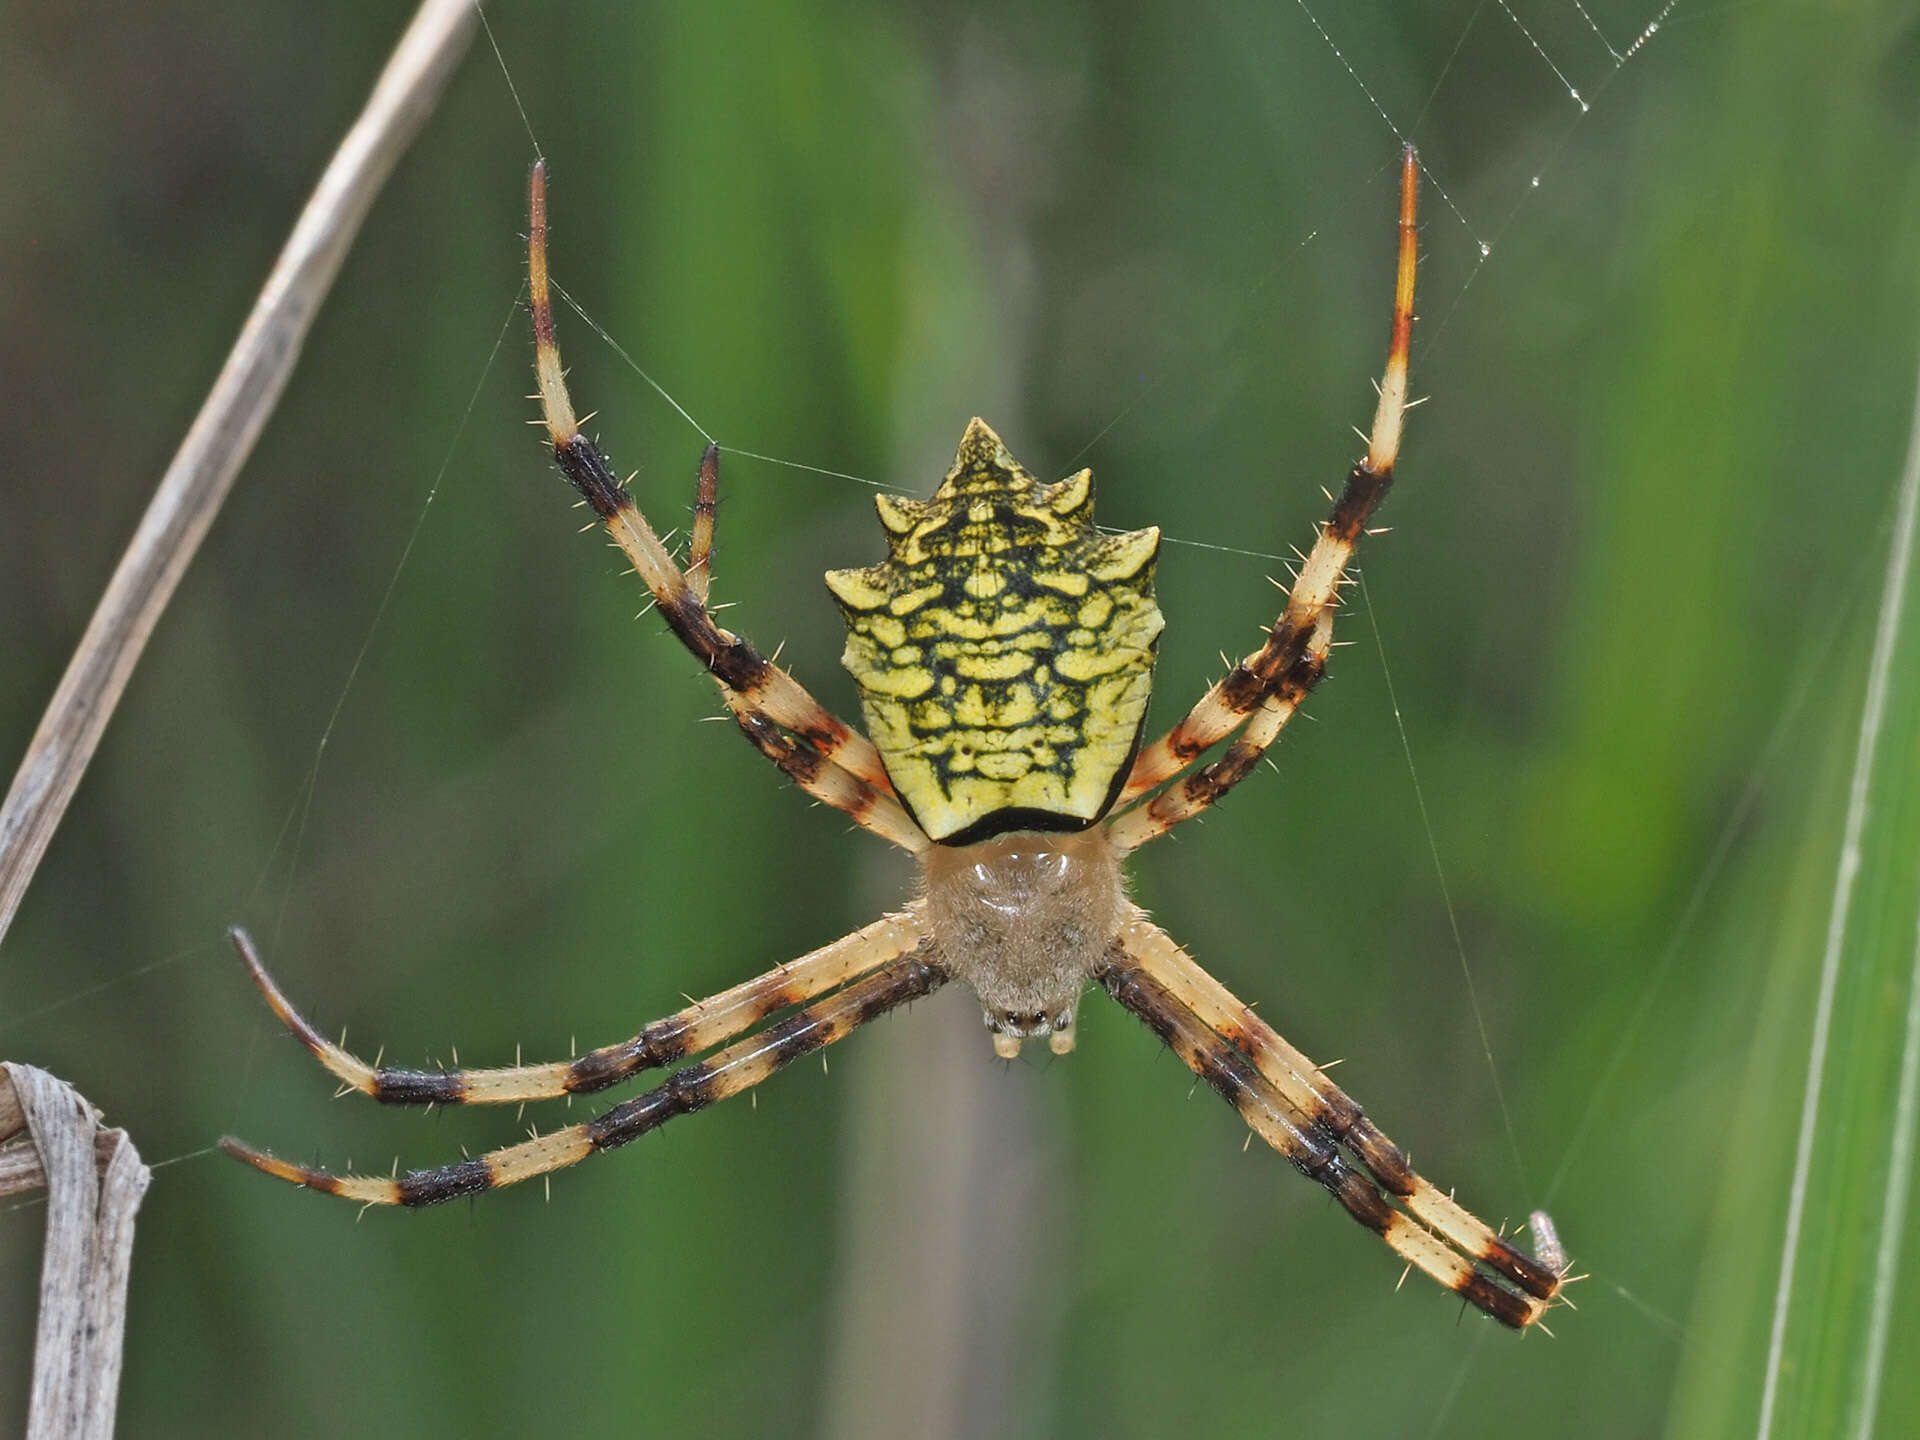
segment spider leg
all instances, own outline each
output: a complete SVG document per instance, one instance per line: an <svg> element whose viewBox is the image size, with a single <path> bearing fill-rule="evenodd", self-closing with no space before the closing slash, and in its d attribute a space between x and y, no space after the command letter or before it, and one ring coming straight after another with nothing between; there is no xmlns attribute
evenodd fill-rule
<svg viewBox="0 0 1920 1440"><path fill-rule="evenodd" d="M679 1115L690 1113L753 1087L788 1063L834 1043L862 1024L940 987L946 975L920 959L910 956L899 959L766 1029L673 1074L659 1086L583 1124L571 1126L460 1163L394 1178L339 1174L276 1159L227 1136L220 1144L227 1152L280 1179L365 1203L423 1206L535 1178L636 1139Z"/></svg>
<svg viewBox="0 0 1920 1440"><path fill-rule="evenodd" d="M1241 1050L1202 1021L1144 967L1124 954L1099 975L1100 983L1115 1000L1140 1019L1196 1074L1233 1106L1253 1132L1331 1194L1359 1222L1380 1237L1397 1256L1503 1324L1520 1330L1540 1320L1551 1299L1521 1292L1476 1265L1396 1206L1366 1174L1349 1164L1325 1126L1297 1109Z"/></svg>
<svg viewBox="0 0 1920 1440"><path fill-rule="evenodd" d="M893 962L767 1028L669 1076L662 1084L587 1121L444 1167L413 1171L397 1178L341 1174L273 1158L229 1136L220 1145L229 1154L285 1181L367 1204L426 1206L539 1177L639 1138L671 1120L748 1090L791 1062L831 1045L868 1021L939 988L946 974L911 954Z"/></svg>
<svg viewBox="0 0 1920 1440"><path fill-rule="evenodd" d="M732 716L747 739L802 789L833 808L857 817L871 804L871 784L806 741L792 737L748 699L721 682L719 688ZM719 472L719 445L710 444L703 456L696 483L696 495L685 577L689 588L701 605L707 604L711 580L711 561L716 527ZM925 841L917 826L895 838L909 849L918 849ZM891 792L883 771L879 787Z"/></svg>
<svg viewBox="0 0 1920 1440"><path fill-rule="evenodd" d="M1115 822L1115 838L1123 852L1146 841L1212 802L1244 776L1324 671L1324 651L1331 641L1331 617L1351 555L1391 484L1407 405L1408 358L1417 256L1416 206L1417 162L1411 145L1403 153L1396 288L1390 345L1366 457L1356 464L1294 580L1286 605L1260 650L1246 657L1212 688L1171 731L1141 748L1119 798L1118 807L1136 806L1141 797L1169 782L1205 751L1245 724L1249 728L1235 748L1250 747L1243 761L1229 754L1226 769L1209 779L1203 770L1154 818L1138 819L1129 811ZM1255 716L1275 696L1283 702L1279 715Z"/></svg>
<svg viewBox="0 0 1920 1440"><path fill-rule="evenodd" d="M826 946L647 1025L634 1036L565 1061L479 1069L410 1069L372 1065L324 1037L294 1006L262 964L250 936L236 927L228 935L274 1014L345 1087L389 1104L494 1104L536 1101L605 1089L643 1071L688 1058L733 1039L781 1011L806 1002L900 958L920 945L923 931L917 912L889 915Z"/></svg>
<svg viewBox="0 0 1920 1440"><path fill-rule="evenodd" d="M1137 911L1117 941L1128 971L1136 973L1202 1029L1210 1040L1249 1064L1276 1101L1322 1144L1345 1147L1373 1179L1425 1228L1422 1232L1458 1252L1452 1258L1480 1276L1472 1261L1510 1282L1500 1292L1524 1303L1531 1324L1557 1295L1565 1266L1557 1251L1546 1262L1520 1250L1414 1170L1403 1152L1365 1117L1364 1111L1314 1064L1193 960L1172 938ZM1426 1265L1420 1267L1473 1300L1473 1295ZM1130 1009L1139 1009L1117 994Z"/></svg>
<svg viewBox="0 0 1920 1440"><path fill-rule="evenodd" d="M698 474L686 572L689 587L700 604L706 605L709 599L711 576L711 561L717 517L717 489L719 474L719 446L711 442L703 456Z"/></svg>
<svg viewBox="0 0 1920 1440"><path fill-rule="evenodd" d="M564 379L553 322L546 256L545 164L537 160L530 181L529 288L542 412L560 469L597 513L603 526L647 586L670 629L709 670L736 715L749 713L791 734L795 743L817 758L817 764L782 768L810 793L850 815L858 823L916 854L930 843L893 794L877 751L869 741L824 708L801 684L742 639L717 624L706 602L713 525L712 506L700 503L718 487L718 453L711 445L703 460L690 559L698 578L681 569L593 443L581 432ZM838 771L845 779L821 780L827 770Z"/></svg>
<svg viewBox="0 0 1920 1440"><path fill-rule="evenodd" d="M1250 772L1323 675L1331 643L1333 610L1325 609L1317 617L1305 649L1258 706L1238 736L1219 758L1189 774L1184 780L1161 791L1148 802L1123 811L1106 822L1109 838L1120 855L1128 853L1213 804Z"/></svg>

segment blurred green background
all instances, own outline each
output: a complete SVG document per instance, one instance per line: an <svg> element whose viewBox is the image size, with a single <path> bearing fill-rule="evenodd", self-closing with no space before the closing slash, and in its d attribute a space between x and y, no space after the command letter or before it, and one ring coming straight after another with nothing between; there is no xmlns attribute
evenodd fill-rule
<svg viewBox="0 0 1920 1440"><path fill-rule="evenodd" d="M1338 1075L1425 1172L1492 1219L1548 1202L1587 1280L1550 1341L1502 1334L1399 1266L1097 996L1070 1062L993 1063L971 997L950 991L728 1106L538 1187L417 1215L369 1215L253 1177L205 1148L229 1129L303 1159L434 1164L520 1135L511 1114L390 1113L346 1101L271 1021L218 937L242 920L316 1019L395 1060L498 1061L596 1043L868 920L911 883L887 847L806 803L710 716L715 698L578 515L535 442L519 286L528 132L484 38L366 226L275 419L161 627L0 957L0 1055L54 1069L128 1126L157 1173L138 1236L120 1432L138 1436L541 1433L1627 1436L1753 1433L1829 891L1913 393L1920 300L1920 8L1908 2L1683 4L1624 67L1570 2L1514 4L1564 85L1501 4L1322 4L1250 4L498 5L498 42L553 173L557 278L721 443L925 494L975 412L1048 478L1091 463L1105 523L1164 527L1166 548L1157 724L1168 724L1275 610L1269 554L1301 541L1354 454L1386 336L1396 124L1430 165L1414 363L1420 409L1328 683L1261 778L1137 863L1139 898L1207 964ZM0 9L0 295L8 423L0 439L0 755L10 771L119 551L319 169L400 29L405 6L76 5ZM728 457L716 595L842 712L855 708L820 571L879 555L867 487L832 474ZM575 395L657 519L678 523L702 440L573 314L561 315ZM0 1428L23 1412L41 1210L0 1209ZM1875 1070L1823 1134L1820 1166L1847 1193L1880 1194L1893 1091ZM1898 1287L1881 1433L1918 1426L1916 1246ZM1800 1270L1809 1315L1875 1252L1815 1191L1809 1230L1856 1248ZM1388 665L1492 1050L1483 1048L1387 684ZM1599 34L1624 51L1654 0L1589 0ZM1881 774L1920 775L1912 704L1889 720ZM1789 1369L1804 1383L1846 1320L1794 1328ZM1862 1025L1899 1019L1906 990L1866 986ZM1788 1406L1776 1434L1824 1433ZM1876 903L1911 904L1912 870Z"/></svg>

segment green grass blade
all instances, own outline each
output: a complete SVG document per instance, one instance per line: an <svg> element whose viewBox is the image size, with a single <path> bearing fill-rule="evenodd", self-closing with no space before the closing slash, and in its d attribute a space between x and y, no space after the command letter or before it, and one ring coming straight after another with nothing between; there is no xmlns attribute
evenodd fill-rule
<svg viewBox="0 0 1920 1440"><path fill-rule="evenodd" d="M1818 809L1806 829L1797 881L1784 892L1766 1010L1756 1038L1746 1108L1736 1125L1705 1286L1671 1420L1673 1433L1853 1436L1903 1428L1920 1398L1908 1366L1889 1362L1915 1298L1899 1284L1920 1087L1920 659L1920 573L1913 564L1920 499L1920 415L1902 474L1861 699L1837 709L1853 733L1833 736L1829 758L1850 752L1850 766L1834 766L1824 789L1845 807L1838 831ZM1817 903L1825 909L1824 941L1810 923ZM1777 1082L1798 1076L1797 1096Z"/></svg>
<svg viewBox="0 0 1920 1440"><path fill-rule="evenodd" d="M1862 1362L1884 1351L1884 1331L1874 1323L1890 1302L1893 1278L1886 1265L1873 1263L1873 1237L1895 1235L1906 1197L1887 1145L1891 1099L1908 1064L1907 1004L1889 1003L1911 987L1916 865L1920 863L1920 768L1900 738L1914 735L1913 712L1920 704L1920 632L1912 565L1916 501L1920 496L1920 448L1909 448L1861 717L1812 1034L1757 1431L1764 1440L1787 1415L1798 1420L1785 1433L1870 1433L1883 1369ZM1815 1154L1824 1145L1832 1159L1816 1173ZM1795 1296L1797 1272L1805 1262L1805 1293Z"/></svg>
<svg viewBox="0 0 1920 1440"><path fill-rule="evenodd" d="M1910 979L1892 1149L1880 1235L1877 1249L1867 1351L1863 1367L1856 1435L1872 1435L1879 1412L1905 1226L1910 1198L1917 1123L1920 1119L1920 937L1916 937L1913 968Z"/></svg>

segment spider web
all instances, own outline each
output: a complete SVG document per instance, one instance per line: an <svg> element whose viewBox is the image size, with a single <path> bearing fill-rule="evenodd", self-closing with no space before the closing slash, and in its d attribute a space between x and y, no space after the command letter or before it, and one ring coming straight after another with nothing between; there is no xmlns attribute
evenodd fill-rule
<svg viewBox="0 0 1920 1440"><path fill-rule="evenodd" d="M1427 188L1422 284L1433 289L1432 270L1442 268L1438 324L1429 322L1420 333L1417 354L1437 346L1502 239L1552 171L1577 126L1675 9L1680 0L1670 0L1636 22L1625 13L1608 17L1617 45L1592 9L1572 0L1567 5L1599 52L1581 42L1564 15L1529 18L1505 0L1483 0L1471 7L1422 104L1386 91L1366 55L1379 15L1321 14L1318 7L1294 0L1297 17L1324 48L1326 61L1394 140L1424 142L1423 128L1463 54L1499 44L1484 35L1489 27L1524 45L1539 63L1530 88L1559 92L1565 104L1557 121L1537 111L1510 134L1525 137L1507 167L1529 171L1523 185L1507 174L1481 179L1482 197L1457 195L1429 156L1421 165ZM327 749L361 666L460 447L474 405L497 358L508 328L503 325L433 477L361 641L360 653L340 687L315 746L302 795L288 810L278 839L254 888L255 901L276 858L286 855L291 887ZM24 1027L117 986L206 954L201 946L163 956L9 1018L8 1028ZM563 288L562 297L584 324L702 439L715 438L662 381ZM1065 462L1080 464L1107 436L1158 402L1175 383L1175 365L1141 383ZM747 445L725 444L723 452L740 459L874 488L890 488L889 482ZM1320 203L1331 212L1349 215L1368 205L1368 224L1377 220L1373 191L1390 166L1386 161L1362 184L1329 187ZM1168 534L1169 545L1273 564L1287 564L1288 554L1201 536ZM1238 283L1242 299L1272 288L1278 276L1322 235L1310 221L1283 251L1281 265ZM538 147L537 133L514 87L513 69L490 28L486 37L522 122ZM1253 342L1244 323L1229 326L1213 341L1214 356ZM209 1152L204 1149L158 1162L163 1165ZM1418 787L1409 741L1408 770Z"/></svg>
<svg viewBox="0 0 1920 1440"><path fill-rule="evenodd" d="M1428 271L1444 267L1438 323L1429 322L1419 337L1420 353L1436 347L1504 237L1555 166L1577 126L1672 13L1680 0L1671 0L1636 21L1627 12L1596 19L1595 10L1572 0L1567 5L1599 52L1585 44L1564 15L1529 18L1505 0L1483 0L1471 7L1422 104L1384 90L1366 54L1377 15L1322 15L1317 7L1295 0L1297 15L1324 48L1326 61L1394 140L1424 141L1423 128L1463 54L1499 43L1484 37L1490 27L1531 51L1539 66L1530 88L1559 92L1565 103L1558 120L1536 112L1509 134L1524 137L1507 169L1528 171L1524 185L1504 173L1480 181L1486 199L1456 195L1429 156L1421 168L1428 188L1424 263ZM316 743L302 797L289 808L268 864L285 851L297 873L301 843L328 746L366 654L456 456L474 405L508 332L504 325L494 341L473 396L469 396L361 640L360 655L341 684ZM198 946L166 955L8 1018L9 1029L29 1025L116 986L205 954ZM704 440L715 438L664 384L563 288L562 296L584 324ZM1171 366L1138 386L1065 462L1075 465L1169 389L1176 369ZM746 445L727 444L724 452L740 458L876 489L890 483ZM1369 225L1377 220L1372 189L1391 165L1386 162L1363 184L1329 187L1321 202L1328 210L1350 214L1367 205ZM1167 535L1167 544L1279 565L1287 554L1194 535ZM1238 282L1241 298L1257 295L1322 234L1310 221L1283 251L1281 266ZM529 137L538 137L514 87L513 69L490 28L487 38ZM1217 353L1253 342L1243 324L1228 326L1212 346ZM1516 68L1516 83L1527 89L1523 66Z"/></svg>
<svg viewBox="0 0 1920 1440"><path fill-rule="evenodd" d="M1586 4L1579 0L1492 0L1437 7L1413 33L1401 27L1391 6L1311 4L1295 2L1251 13L1222 6L1205 11L1195 23L1200 45L1215 52L1222 85L1247 88L1250 112L1273 128L1257 143L1249 142L1248 187L1258 187L1266 170L1293 169L1292 186L1305 199L1280 228L1233 234L1195 252L1219 270L1186 292L1205 299L1190 315L1140 311L1124 359L1143 362L1096 371L1078 389L1063 384L1051 397L1055 415L1041 430L1050 471L1091 463L1104 483L1103 516L1119 526L1160 521L1168 527L1167 583L1191 599L1204 590L1222 592L1217 606L1184 624L1186 650L1170 649L1159 686L1175 704L1209 678L1214 662L1209 648L1224 638L1237 650L1247 621L1273 602L1259 582L1287 561L1286 540L1302 535L1313 514L1313 480L1335 481L1343 469L1338 446L1307 440L1308 455L1288 458L1277 484L1305 492L1283 515L1246 517L1201 495L1165 495L1142 456L1164 458L1219 425L1224 411L1272 388L1318 373L1317 397L1337 397L1320 407L1322 428L1338 428L1327 416L1364 418L1370 399L1358 383L1373 367L1385 315L1377 260L1384 249L1383 202L1398 140L1420 145L1425 175L1421 320L1414 347L1415 386L1440 392L1434 412L1520 408L1517 399L1464 394L1484 378L1476 361L1491 326L1527 304L1548 313L1543 323L1553 344L1557 296L1545 283L1553 267L1540 256L1564 231L1596 213L1564 198L1584 187L1616 185L1635 138L1632 121L1645 93L1639 78L1667 34L1696 18L1685 3ZM1504 1036L1517 1034L1507 1013L1488 1014L1473 987L1498 994L1511 978L1515 964L1498 956L1499 938L1475 920L1473 900L1460 901L1448 871L1464 832L1487 818L1479 810L1465 816L1451 786L1435 783L1431 752L1450 756L1448 701L1420 671L1433 669L1401 635L1428 633L1415 624L1415 612L1428 603L1420 586L1443 568L1407 557L1420 526L1447 538L1421 544L1465 554L1471 525L1447 514L1449 499L1432 488L1438 474L1457 474L1470 431L1446 432L1444 419L1420 411L1408 449L1416 455L1429 427L1440 434L1428 460L1415 460L1422 494L1407 480L1386 517L1400 537L1362 557L1372 569L1364 604L1351 606L1342 636L1364 644L1343 654L1342 685L1330 690L1324 730L1346 736L1358 729L1364 764L1389 773L1359 786L1359 804L1395 795L1408 845L1427 873L1413 883L1445 927L1436 951L1455 966L1451 997L1433 1001L1438 1010L1467 1016L1466 1039L1481 1077L1466 1128L1491 1135L1512 1153L1504 1163L1491 1147L1450 1156L1443 1174L1470 1183L1476 1196L1506 1195L1513 1207L1560 1200L1579 1165L1576 1148L1597 1121L1618 1117L1593 1105L1568 1106L1576 1121L1566 1134L1541 1133L1524 1097L1514 1100L1499 1091L1513 1064ZM875 486L910 488L898 475L923 473L949 438L941 431L893 450L844 452L791 438L802 426L752 418L756 408L745 400L722 400L673 353L653 345L643 303L640 324L584 259L562 259L560 273L580 298L565 341L571 363L590 367L598 380L590 391L607 410L606 429L642 463L643 502L662 515L672 512L677 459L695 435L720 439L727 453L733 551L745 555L760 520L801 518L821 529L842 530L852 509L845 496ZM371 618L347 622L358 638L353 663L320 711L304 783L266 857L245 908L257 909L273 890L286 897L267 903L277 928L326 906L339 881L338 860L316 869L309 857L313 845L339 856L346 812L364 796L365 782L341 778L327 752L339 728L373 724L354 692L363 659L399 643L386 637L390 603L416 617L435 606L433 588L408 574L416 536L445 524L435 501L444 484L458 483L466 499L479 504L460 468L477 442L468 426L483 426L506 371L519 366L498 313L508 300L505 291L490 298L491 316L467 338L467 362L488 343L496 354L450 398L414 417L420 428L449 436L404 538L386 542L403 553L366 592ZM1618 1034L1600 1052L1602 1078L1609 1079L1635 1050L1686 939L1696 926L1774 767L1804 719L1810 676L1784 696L1772 713L1764 744L1753 748L1739 799L1716 829L1704 868L1691 876L1654 974L1631 992ZM547 56L537 37L500 30L493 97L478 108L509 114L561 161L562 192L585 201L596 185L591 161L570 158L534 95L500 98L500 75L528 93ZM1249 888L1262 882L1256 872L1235 865L1229 832L1280 812L1297 817L1287 823L1310 830L1318 780L1279 781L1285 802L1263 812L1254 801L1235 805L1232 819L1182 846L1168 864L1185 877L1205 866L1224 868ZM0 1036L49 1023L115 985L145 993L178 965L220 970L208 946L198 946L134 964L107 977L28 1004L0 1022ZM1640 1273L1618 1256L1595 1257L1576 1234L1569 1237L1576 1254L1607 1277L1594 1289L1615 1299L1642 1336L1668 1348L1678 1325L1657 1277ZM1425 1128L1419 1116L1403 1118L1404 1087L1389 1105L1372 1058L1363 1050L1378 1027L1323 1001L1311 1027L1319 1036L1341 1034L1370 1078L1350 1082L1360 1097L1383 1107L1393 1132L1417 1143ZM1476 1338L1441 1360L1444 1385L1425 1391L1433 1433L1469 1433L1473 1427L1454 1407L1485 1358ZM1238 961L1240 988L1285 1001L1275 1013L1297 1013L1319 978L1268 977ZM955 70L994 98L1002 94L978 73L1009 61L987 35L962 29L961 43L980 52ZM1285 108L1257 79L1266 58L1280 53L1310 94ZM232 1107L250 1131L261 1129L253 1045L264 1032L256 1025L243 1060L246 1072ZM1314 336L1351 332L1351 341L1302 345L1285 333L1294 316L1321 306L1337 312L1339 320L1311 328ZM1298 758L1320 770L1357 762L1332 756L1326 734L1288 742L1305 755L1282 757L1283 770ZM604 838L574 839L538 882L558 888L566 867ZM1199 947L1203 961L1228 954L1235 938L1225 921ZM902 432L928 407L924 397L908 395L895 405ZM1318 157L1323 148L1341 159L1370 150L1377 164L1345 170ZM656 397L611 383L623 364L642 376ZM1308 922L1307 943L1340 949L1339 931ZM808 679L827 669L831 654L809 640ZM1388 675L1412 668L1412 697L1394 697ZM1172 913L1176 883L1153 881L1154 899ZM1287 1182L1269 1167L1245 1183L1277 1189ZM1089 107L1086 76L1068 77L1075 104ZM1471 502L1485 504L1512 493L1497 487L1475 489ZM1619 222L1618 193L1605 198L1599 212ZM932 391L944 377L935 368L914 383ZM1506 463L1515 451L1477 456L1486 467ZM1391 1030L1398 1044L1418 1044L1418 1036L1406 1027ZM1287 893L1291 904L1307 906L1308 888L1300 884ZM541 1010L571 1014L557 997L544 996ZM1304 115L1325 127L1325 135L1295 128ZM1082 310L1067 318L1084 327L1105 335ZM1151 265L1130 274L1114 262L1122 280L1155 273ZM388 948L376 935L363 946L368 955ZM1522 434L1525 416L1516 414L1506 433ZM1362 832L1345 828L1338 843L1353 844ZM1001 256L1002 275L1017 270L1019 261ZM402 1140L412 1156L422 1142L418 1134ZM1244 443L1221 454L1241 458L1251 449ZM438 1014L430 998L411 1012ZM585 225L562 231L563 248ZM484 763L469 783L488 784ZM1162 237L1151 234L1141 249L1150 253ZM525 933L537 938L544 926L529 921ZM344 981L330 998L343 1009ZM1539 286L1517 303L1511 291ZM1370 1275L1348 1282L1367 1290ZM1141 448L1141 436L1163 437ZM1037 284L1026 293L1046 300ZM1260 905L1236 913L1235 924ZM201 1152L183 1148L176 1160ZM1489 964L1501 979L1487 981ZM378 534L367 545L381 551Z"/></svg>

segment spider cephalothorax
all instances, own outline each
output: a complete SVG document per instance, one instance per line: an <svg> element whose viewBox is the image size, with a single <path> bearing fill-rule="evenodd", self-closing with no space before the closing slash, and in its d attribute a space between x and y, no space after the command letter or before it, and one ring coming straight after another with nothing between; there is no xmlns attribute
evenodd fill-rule
<svg viewBox="0 0 1920 1440"><path fill-rule="evenodd" d="M1164 621L1151 593L1160 536L1157 528L1103 535L1093 527L1093 475L1087 470L1045 486L1018 464L991 428L976 417L963 435L953 466L929 501L875 497L890 553L878 566L829 572L825 580L846 617L849 634L843 662L857 683L868 730L899 799L933 842L961 844L1014 830L1074 830L1093 824L1113 801L1136 749L1147 706L1155 646Z"/></svg>
<svg viewBox="0 0 1920 1440"><path fill-rule="evenodd" d="M963 847L935 846L921 856L923 883L922 905L932 939L930 947L945 971L969 984L982 1003L985 1023L1002 1058L1017 1057L1023 1037L1050 1036L1053 1053L1066 1054L1073 1046L1073 1023L1079 996L1107 962L1129 913L1119 856L1102 829L1068 833L1028 832L1007 834Z"/></svg>
<svg viewBox="0 0 1920 1440"><path fill-rule="evenodd" d="M1547 1217L1533 1216L1537 1255L1522 1251L1421 1176L1340 1088L1126 899L1123 857L1211 804L1248 774L1324 673L1344 568L1391 481L1405 408L1416 255L1414 153L1403 154L1393 335L1366 457L1354 466L1260 649L1241 660L1165 735L1140 744L1161 617L1151 592L1157 530L1104 534L1093 528L1090 472L1045 486L1021 467L983 421L969 425L952 470L928 501L879 498L890 554L881 564L827 576L849 626L845 663L859 685L871 741L826 711L792 676L715 620L708 598L719 448L703 457L686 560L677 561L575 420L554 337L547 273L544 161L533 168L528 276L543 415L557 462L650 590L667 625L708 668L741 732L801 788L918 858L923 889L907 906L841 939L571 1060L488 1069L402 1069L369 1064L326 1039L289 1003L240 932L233 937L257 984L279 1017L346 1087L391 1103L519 1103L605 1089L655 1066L680 1065L663 1083L595 1117L463 1162L389 1178L342 1174L276 1159L231 1139L228 1151L290 1182L373 1204L426 1205L548 1174L741 1091L891 1009L959 979L978 994L997 1054L1015 1057L1024 1037L1047 1035L1056 1054L1071 1050L1076 1003L1091 983L1141 1019L1256 1132L1403 1259L1506 1325L1536 1324L1559 1292L1568 1268Z"/></svg>

